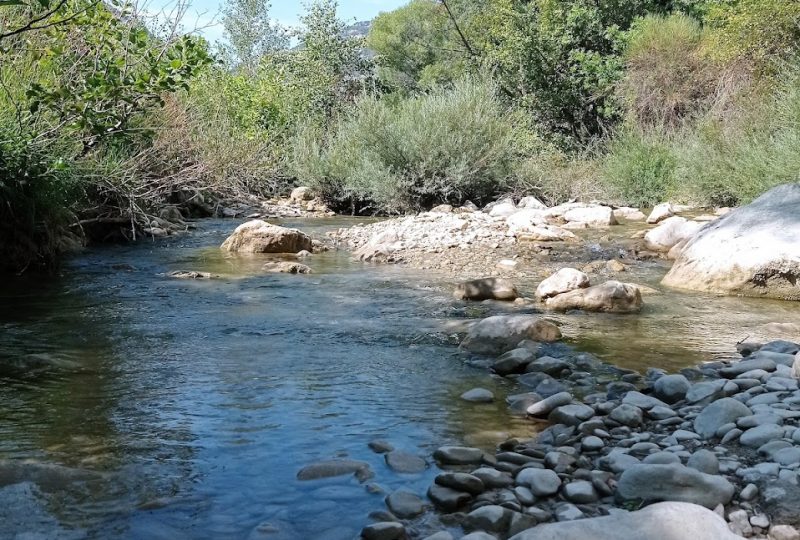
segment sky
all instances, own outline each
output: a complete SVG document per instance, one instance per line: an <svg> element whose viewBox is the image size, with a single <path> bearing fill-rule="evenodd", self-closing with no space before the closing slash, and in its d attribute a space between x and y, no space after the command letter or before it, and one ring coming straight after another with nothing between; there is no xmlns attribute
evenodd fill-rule
<svg viewBox="0 0 800 540"><path fill-rule="evenodd" d="M219 13L225 0L190 0L191 4L184 18L184 26L188 29L199 28L201 33L212 43L222 38L222 29ZM348 23L372 19L380 12L390 11L406 3L409 0L339 0L339 18ZM305 0L272 0L270 13L272 18L286 26L296 27L307 3ZM153 12L163 10L169 11L175 4L177 0L148 0L146 8L148 12Z"/></svg>

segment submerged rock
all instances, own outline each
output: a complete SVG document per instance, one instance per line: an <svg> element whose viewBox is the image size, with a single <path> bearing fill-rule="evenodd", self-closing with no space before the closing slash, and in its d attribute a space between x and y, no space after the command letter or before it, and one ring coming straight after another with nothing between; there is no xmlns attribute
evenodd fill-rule
<svg viewBox="0 0 800 540"><path fill-rule="evenodd" d="M270 262L266 263L262 266L262 270L271 273L307 274L312 273L312 269L306 265L298 263L283 261L278 262Z"/></svg>
<svg viewBox="0 0 800 540"><path fill-rule="evenodd" d="M368 463L354 460L338 459L314 463L303 468L297 473L297 479L305 481L353 474L361 481L371 478L373 474Z"/></svg>
<svg viewBox="0 0 800 540"><path fill-rule="evenodd" d="M565 311L573 309L578 309L586 311L618 313L630 313L640 311L643 304L640 291L636 286L616 281L608 281L602 284L582 289L578 289L549 298L545 303L548 308L559 311Z"/></svg>
<svg viewBox="0 0 800 540"><path fill-rule="evenodd" d="M732 211L706 226L686 244L662 283L677 288L750 296L762 296L790 300L800 300L800 190L800 183L780 185L767 192L750 204Z"/></svg>
<svg viewBox="0 0 800 540"><path fill-rule="evenodd" d="M518 292L515 286L510 280L502 278L491 277L472 280L458 285L455 289L453 296L460 300L487 300L491 299L496 300L515 300L518 296Z"/></svg>
<svg viewBox="0 0 800 540"><path fill-rule="evenodd" d="M238 226L230 236L223 242L221 249L229 252L250 253L296 253L304 250L313 251L312 239L301 231L273 225L261 220L252 220Z"/></svg>
<svg viewBox="0 0 800 540"><path fill-rule="evenodd" d="M741 540L732 533L723 519L715 513L698 505L681 502L662 502L634 512L619 511L608 516L556 523L539 525L513 536L511 540L644 540Z"/></svg>

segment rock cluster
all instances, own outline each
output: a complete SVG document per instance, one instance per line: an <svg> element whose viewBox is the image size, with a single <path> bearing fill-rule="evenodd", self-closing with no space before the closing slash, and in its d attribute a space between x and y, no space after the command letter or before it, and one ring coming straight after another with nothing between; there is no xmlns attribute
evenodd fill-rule
<svg viewBox="0 0 800 540"><path fill-rule="evenodd" d="M482 211L469 204L456 208L445 204L424 213L336 231L330 234L335 240L353 250L358 258L365 261L386 262L400 262L422 267L432 254L442 254L449 250L492 251L531 243L572 242L578 238L568 229L603 228L617 224L619 219L639 219L636 209L627 208L615 210L608 206L586 203L566 203L549 209L531 197L526 197L516 204L508 198L489 205Z"/></svg>
<svg viewBox="0 0 800 540"><path fill-rule="evenodd" d="M492 455L470 447L441 447L432 456L442 470L427 493L429 501L452 522L479 538L524 540L596 538L723 539L745 538L800 539L796 504L800 491L800 389L793 371L795 364L800 372L800 345L784 341L740 347L745 358L707 364L670 375L652 368L645 375L611 366L559 343L544 344L525 339L495 360L495 372L514 378L530 392L508 397L510 407L548 425L533 438L507 440ZM452 538L446 531L427 538ZM629 513L630 506L646 508Z"/></svg>

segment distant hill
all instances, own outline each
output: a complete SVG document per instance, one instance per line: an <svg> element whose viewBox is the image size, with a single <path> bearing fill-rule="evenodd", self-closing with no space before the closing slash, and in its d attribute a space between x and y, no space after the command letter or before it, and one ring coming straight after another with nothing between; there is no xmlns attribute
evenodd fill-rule
<svg viewBox="0 0 800 540"><path fill-rule="evenodd" d="M363 38L367 36L371 27L372 21L360 21L353 24L345 28L344 32L345 36L350 37L359 38Z"/></svg>

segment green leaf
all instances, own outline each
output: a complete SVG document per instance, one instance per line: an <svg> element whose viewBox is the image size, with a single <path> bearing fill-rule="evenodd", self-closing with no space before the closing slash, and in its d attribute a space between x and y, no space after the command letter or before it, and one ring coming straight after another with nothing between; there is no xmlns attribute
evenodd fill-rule
<svg viewBox="0 0 800 540"><path fill-rule="evenodd" d="M9 6L22 5L26 5L24 1L18 0L0 0L0 6Z"/></svg>

